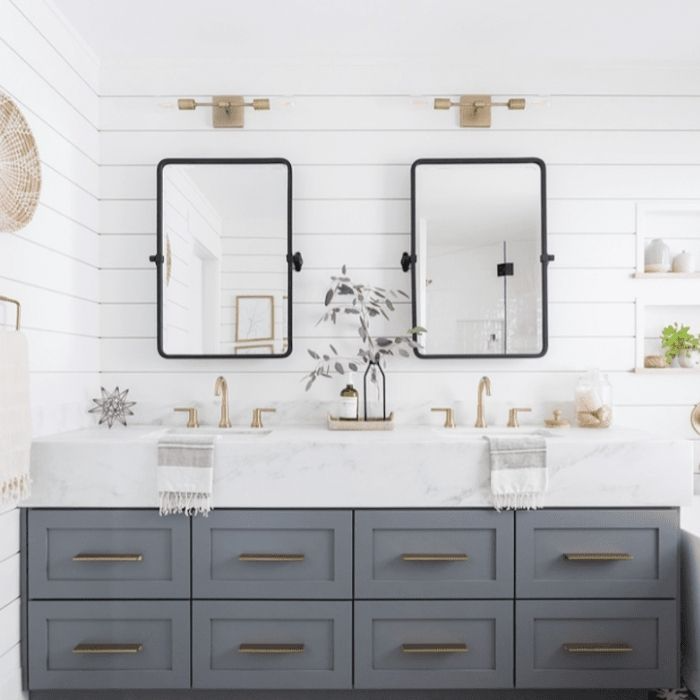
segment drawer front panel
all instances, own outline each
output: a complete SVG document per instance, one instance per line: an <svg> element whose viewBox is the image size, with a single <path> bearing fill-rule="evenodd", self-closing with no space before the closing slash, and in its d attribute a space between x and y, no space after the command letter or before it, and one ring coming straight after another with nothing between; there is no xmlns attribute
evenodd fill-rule
<svg viewBox="0 0 700 700"><path fill-rule="evenodd" d="M193 594L195 598L352 598L352 515L350 511L234 511L218 510L205 519L196 519L193 523Z"/></svg>
<svg viewBox="0 0 700 700"><path fill-rule="evenodd" d="M516 686L526 688L632 688L677 687L680 683L678 664L677 608L675 601L517 601L516 609Z"/></svg>
<svg viewBox="0 0 700 700"><path fill-rule="evenodd" d="M355 687L362 688L513 688L513 604L509 601L430 601L365 601L355 603Z"/></svg>
<svg viewBox="0 0 700 700"><path fill-rule="evenodd" d="M357 511L355 525L356 598L504 598L513 596L513 514L474 510L467 511L434 510L430 511Z"/></svg>
<svg viewBox="0 0 700 700"><path fill-rule="evenodd" d="M30 510L28 516L28 534L29 598L184 598L190 596L189 518L161 518L156 511L126 510Z"/></svg>
<svg viewBox="0 0 700 700"><path fill-rule="evenodd" d="M189 662L190 618L190 604L185 601L90 601L31 601L29 605L28 639L29 645L29 686L30 690L63 689L187 688L190 684Z"/></svg>
<svg viewBox="0 0 700 700"><path fill-rule="evenodd" d="M248 688L252 689L279 688L350 688L352 684L352 604L348 602L275 601L271 602L239 601L194 601L193 606L193 688Z"/></svg>
<svg viewBox="0 0 700 700"><path fill-rule="evenodd" d="M553 510L516 513L517 542L516 587L517 597L590 598L676 598L678 589L679 545L678 512L674 510L588 510L578 511Z"/></svg>

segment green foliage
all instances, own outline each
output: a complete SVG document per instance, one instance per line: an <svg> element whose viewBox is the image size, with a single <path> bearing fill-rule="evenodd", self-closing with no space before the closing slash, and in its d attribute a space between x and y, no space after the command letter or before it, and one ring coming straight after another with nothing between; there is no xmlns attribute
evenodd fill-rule
<svg viewBox="0 0 700 700"><path fill-rule="evenodd" d="M371 361L379 361L393 355L409 357L411 349L420 347L414 338L427 330L419 326L408 329L404 335L392 337L380 336L373 336L370 329L372 319L379 317L389 320L391 314L396 311L396 301L410 298L403 290L389 290L379 287L354 283L347 273L347 268L344 264L341 269L341 276L331 276L331 285L325 294L324 303L326 310L316 324L327 323L337 324L338 320L344 318L356 324L360 343L356 356L349 358L341 357L333 344L328 344L329 352L318 352L312 349L307 349L308 355L317 362L315 368L304 377L307 392L319 377L331 378L332 374L342 375L348 372L356 372Z"/></svg>
<svg viewBox="0 0 700 700"><path fill-rule="evenodd" d="M677 356L686 351L692 351L700 349L700 338L690 332L690 327L685 325L680 325L676 322L663 328L661 336L661 345L665 352L665 359L670 364Z"/></svg>

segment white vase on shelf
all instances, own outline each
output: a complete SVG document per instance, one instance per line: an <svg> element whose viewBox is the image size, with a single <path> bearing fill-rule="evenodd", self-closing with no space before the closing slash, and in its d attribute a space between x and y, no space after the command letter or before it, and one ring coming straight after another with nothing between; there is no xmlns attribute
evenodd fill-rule
<svg viewBox="0 0 700 700"><path fill-rule="evenodd" d="M662 272L669 272L671 269L671 254L669 248L662 239L658 238L653 240L645 249L645 272L657 273Z"/></svg>
<svg viewBox="0 0 700 700"><path fill-rule="evenodd" d="M673 258L672 269L673 273L691 273L695 272L695 256L690 252L684 250Z"/></svg>
<svg viewBox="0 0 700 700"><path fill-rule="evenodd" d="M700 367L700 351L694 350L684 350L679 353L678 360L680 367L688 369L694 369Z"/></svg>

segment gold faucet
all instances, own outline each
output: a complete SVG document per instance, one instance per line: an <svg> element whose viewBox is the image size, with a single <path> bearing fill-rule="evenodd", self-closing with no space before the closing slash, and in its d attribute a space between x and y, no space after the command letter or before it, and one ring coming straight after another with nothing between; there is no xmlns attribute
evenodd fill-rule
<svg viewBox="0 0 700 700"><path fill-rule="evenodd" d="M229 415L229 408L228 385L226 380L222 375L216 378L214 395L221 397L221 409L219 425L220 428L232 428Z"/></svg>
<svg viewBox="0 0 700 700"><path fill-rule="evenodd" d="M251 428L264 428L262 417L263 412L269 412L273 413L276 412L276 408L254 408L252 415Z"/></svg>
<svg viewBox="0 0 700 700"><path fill-rule="evenodd" d="M485 389L486 395L491 396L491 382L488 376L484 376L479 380L478 391L477 416L475 424L475 427L480 428L486 428L487 425L484 414L484 404L483 395Z"/></svg>

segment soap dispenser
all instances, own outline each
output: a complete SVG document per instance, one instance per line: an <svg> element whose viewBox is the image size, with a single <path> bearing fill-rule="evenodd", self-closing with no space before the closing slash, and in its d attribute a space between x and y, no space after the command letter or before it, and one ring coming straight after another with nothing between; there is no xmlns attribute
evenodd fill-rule
<svg viewBox="0 0 700 700"><path fill-rule="evenodd" d="M359 396L358 392L354 387L352 382L353 376L352 373L349 377L348 383L345 388L341 391L339 404L338 417L341 420L358 420L359 416Z"/></svg>

